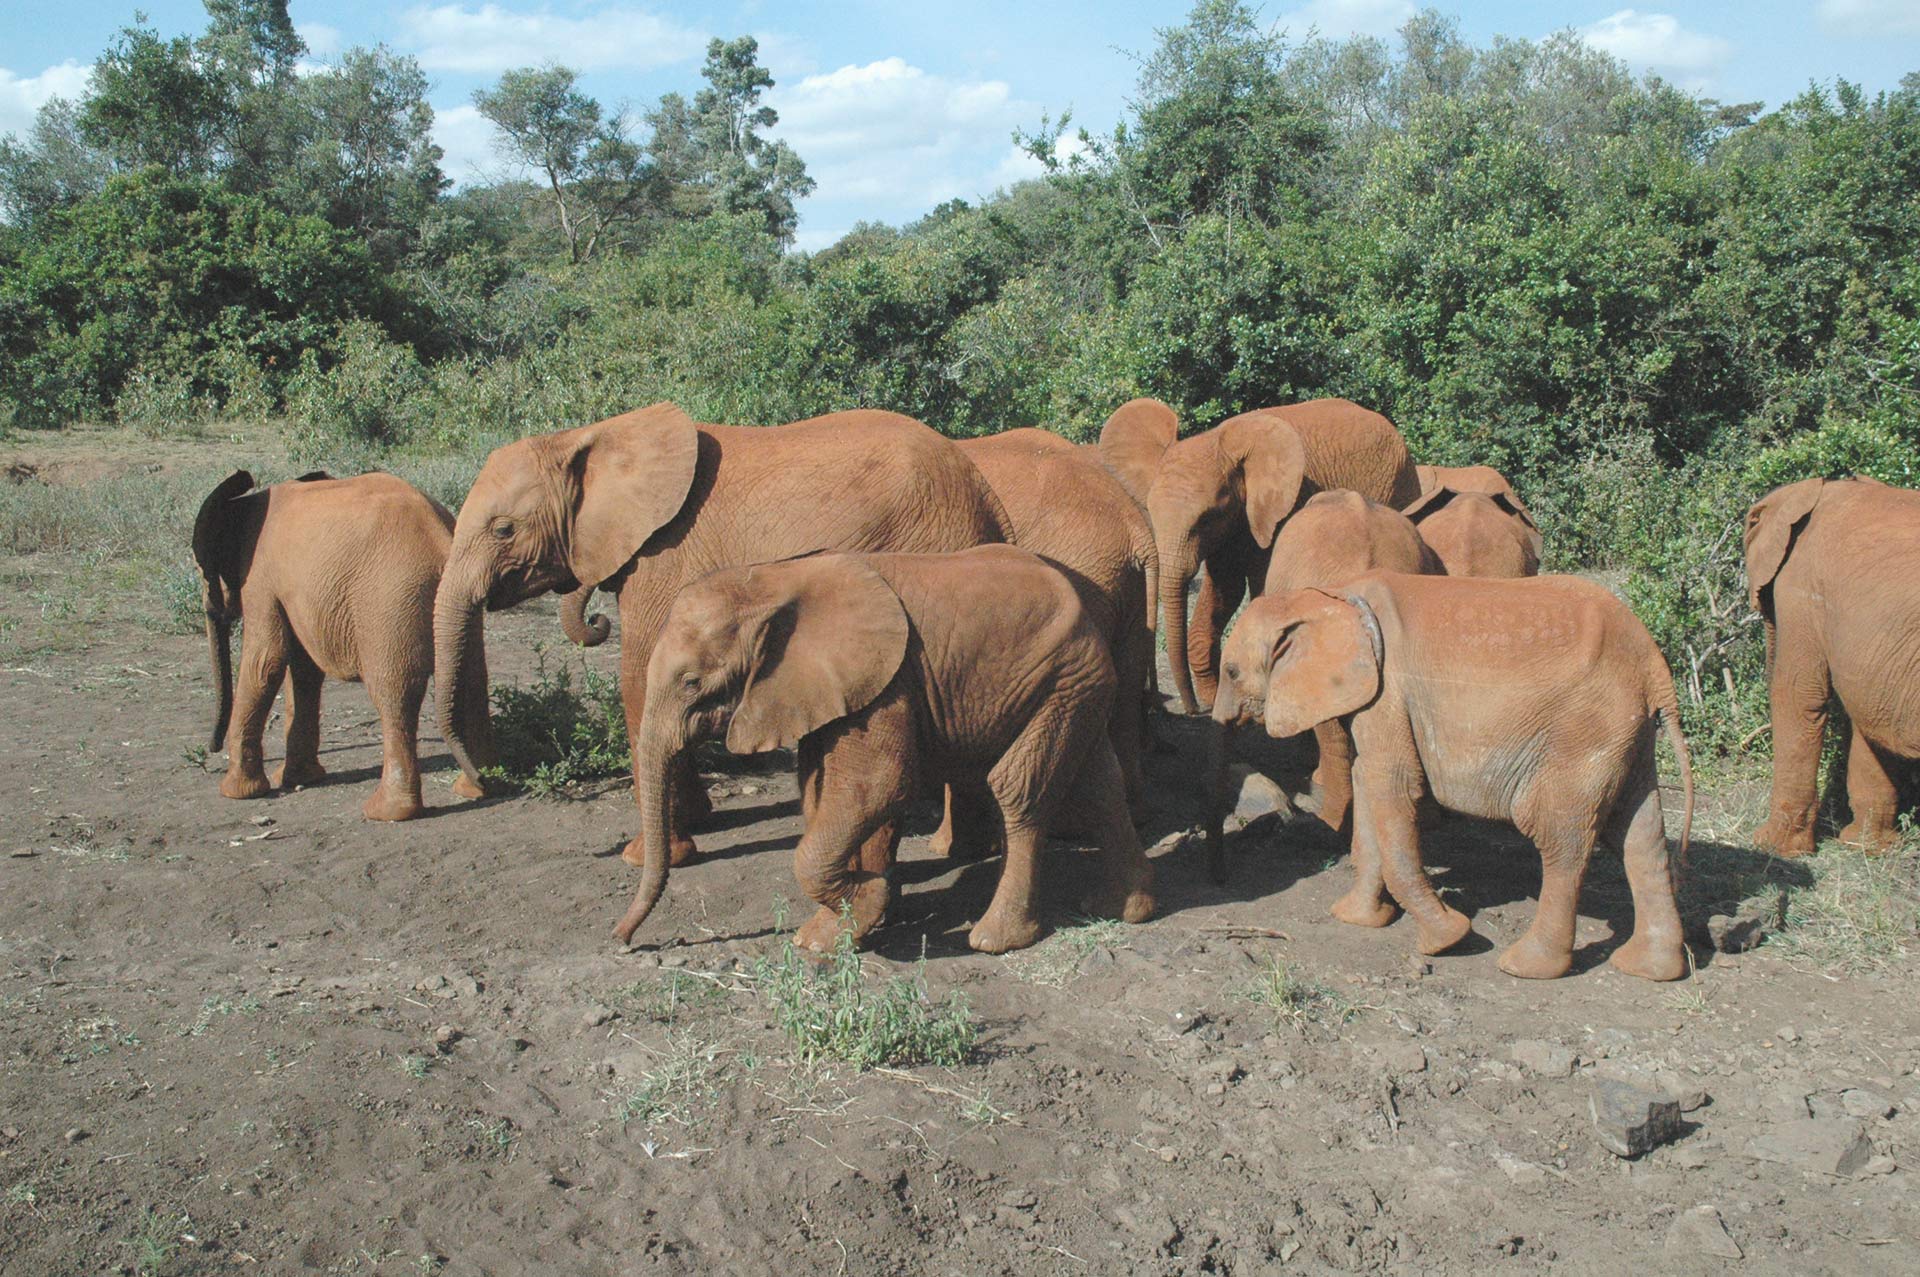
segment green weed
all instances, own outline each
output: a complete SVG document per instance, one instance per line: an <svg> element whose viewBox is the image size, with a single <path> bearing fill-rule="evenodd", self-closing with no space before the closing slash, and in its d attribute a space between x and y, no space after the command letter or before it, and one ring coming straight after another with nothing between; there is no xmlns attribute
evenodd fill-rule
<svg viewBox="0 0 1920 1277"><path fill-rule="evenodd" d="M631 766L624 708L616 679L581 666L579 673L565 663L550 667L545 652L536 648L536 672L530 685L506 684L493 687L493 731L501 762L487 771L487 778L540 797L562 797L582 782L626 774Z"/></svg>
<svg viewBox="0 0 1920 1277"><path fill-rule="evenodd" d="M178 1243L178 1221L162 1217L158 1212L150 1208L143 1213L137 1232L123 1244L134 1253L133 1268L138 1277L157 1277L168 1267Z"/></svg>
<svg viewBox="0 0 1920 1277"><path fill-rule="evenodd" d="M1088 956L1098 950L1126 947L1128 929L1125 924L1113 919L1084 919L1071 926L1057 929L1046 941L1014 959L1008 964L1018 978L1043 987L1062 988L1074 979Z"/></svg>
<svg viewBox="0 0 1920 1277"><path fill-rule="evenodd" d="M622 1012L668 1026L678 1025L685 1018L698 1018L725 1006L730 999L730 990L713 979L678 970L668 970L649 981L638 981L617 992L613 999Z"/></svg>
<svg viewBox="0 0 1920 1277"><path fill-rule="evenodd" d="M515 1141L513 1125L508 1119L500 1118L495 1120L473 1119L468 1121L467 1127L475 1132L478 1143L484 1153L503 1160L511 1156Z"/></svg>
<svg viewBox="0 0 1920 1277"><path fill-rule="evenodd" d="M613 1098L616 1115L623 1126L637 1123L651 1130L668 1125L686 1127L696 1125L718 1094L718 1082L723 1072L718 1048L689 1034L669 1039L669 1046L661 1065L642 1074L636 1085Z"/></svg>
<svg viewBox="0 0 1920 1277"><path fill-rule="evenodd" d="M429 1057L414 1053L410 1053L399 1058L399 1068L409 1079L421 1080L427 1077L435 1062Z"/></svg>
<svg viewBox="0 0 1920 1277"><path fill-rule="evenodd" d="M1278 957L1270 957L1266 966L1243 991L1248 1000L1270 1012L1277 1024L1284 1021L1301 1024L1329 1019L1342 1023L1353 1015L1354 1009L1324 984L1305 977Z"/></svg>
<svg viewBox="0 0 1920 1277"><path fill-rule="evenodd" d="M787 942L777 958L760 960L755 977L780 1029L798 1046L802 1061L839 1060L863 1069L884 1065L959 1064L968 1056L977 1038L978 1025L963 995L956 991L938 1004L929 997L924 978L924 960L912 973L870 982L849 931L843 929L830 956L816 965Z"/></svg>

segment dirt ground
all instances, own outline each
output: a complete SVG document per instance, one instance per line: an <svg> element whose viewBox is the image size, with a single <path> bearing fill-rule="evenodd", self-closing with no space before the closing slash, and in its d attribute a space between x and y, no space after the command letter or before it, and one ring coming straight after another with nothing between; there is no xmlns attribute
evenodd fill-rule
<svg viewBox="0 0 1920 1277"><path fill-rule="evenodd" d="M215 760L198 759L214 707L203 639L106 617L60 642L44 585L62 566L44 553L0 561L0 812L0 1273L883 1273L1617 1272L1628 1263L1667 1270L1909 1274L1920 1270L1920 980L1902 896L1872 906L1894 922L1843 951L1784 936L1737 955L1698 944L1690 980L1657 987L1604 964L1631 921L1618 861L1599 860L1586 892L1575 973L1541 985L1502 976L1493 958L1529 921L1538 860L1509 830L1450 818L1428 833L1429 864L1476 930L1462 951L1415 963L1408 923L1369 933L1328 917L1348 873L1334 837L1309 818L1263 820L1236 837L1233 882L1211 885L1195 840L1197 725L1170 719L1151 765L1159 917L1142 926L1085 926L1067 910L1081 853L1062 844L1049 861L1052 937L1026 954L993 959L966 950L965 929L987 903L998 864L930 860L931 809L902 848L901 899L868 962L966 995L984 1030L963 1066L873 1071L796 1063L751 973L805 914L788 853L799 829L793 781L776 757L710 775L719 814L630 954L607 938L638 876L617 855L636 823L629 789L613 784L583 800L454 800L446 748L424 729L430 818L394 827L359 818L378 765L377 728L361 687L327 685L323 784L253 803L219 798ZM1760 801L1750 782L1708 787L1686 911L1696 925L1757 889L1796 916L1843 850L1784 866L1737 845ZM1630 1161L1600 1146L1589 1104L1607 1079L1626 1079L1688 1102L1680 1137ZM489 619L495 682L528 676L536 641L561 644L550 601ZM1277 751L1262 763L1295 786L1303 761ZM610 671L615 643L583 657Z"/></svg>

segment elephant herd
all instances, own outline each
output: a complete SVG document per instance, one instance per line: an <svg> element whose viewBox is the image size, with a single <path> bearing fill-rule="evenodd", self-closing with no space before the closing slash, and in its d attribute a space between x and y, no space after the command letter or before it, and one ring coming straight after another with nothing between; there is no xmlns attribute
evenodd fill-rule
<svg viewBox="0 0 1920 1277"><path fill-rule="evenodd" d="M1391 421L1348 400L1325 399L1244 413L1183 440L1172 409L1146 398L1121 406L1092 445L1033 429L953 442L906 416L864 409L763 428L699 424L668 403L496 449L456 517L392 475L308 476L260 490L238 471L206 497L193 530L219 702L211 746L229 748L223 795L249 799L317 780L322 679L363 679L383 727L383 774L362 810L369 819L401 821L422 812L416 725L430 678L464 798L480 798L496 758L487 707L484 615L556 591L567 636L589 646L612 631L586 609L595 590L618 603L620 673L641 830L623 854L642 880L614 935L630 942L712 811L691 759L704 740L743 754L793 750L805 823L795 870L818 909L795 942L819 951L884 919L903 819L917 795L942 796L936 854L1004 857L995 897L968 937L976 950L1005 953L1039 938L1036 860L1053 832L1094 846L1100 863L1080 907L1136 923L1153 914L1152 871L1135 829L1150 803L1144 764L1160 631L1181 710L1210 713L1208 864L1225 880L1224 785L1236 733L1256 723L1271 737L1316 736L1310 809L1351 840L1354 885L1332 910L1342 922L1379 928L1405 909L1426 954L1456 945L1470 923L1436 895L1419 859L1421 812L1430 806L1511 823L1538 846L1543 878L1533 925L1499 960L1510 975L1549 979L1569 970L1578 896L1596 842L1621 851L1634 903L1634 932L1612 963L1648 980L1677 979L1686 966L1654 753L1662 719L1685 793L1680 859L1692 818L1692 776L1669 668L1640 621L1608 590L1574 577L1537 577L1543 539L1524 503L1495 469L1416 466ZM1836 694L1852 720L1845 840L1881 850L1893 840L1900 771L1920 754L1920 495L1867 480L1812 480L1775 491L1747 515L1750 595L1767 631L1776 760L1772 809L1754 842L1783 856L1812 850L1820 737ZM272 700L291 676L284 763L269 781L261 739ZM237 685L231 642L234 621L244 623Z"/></svg>

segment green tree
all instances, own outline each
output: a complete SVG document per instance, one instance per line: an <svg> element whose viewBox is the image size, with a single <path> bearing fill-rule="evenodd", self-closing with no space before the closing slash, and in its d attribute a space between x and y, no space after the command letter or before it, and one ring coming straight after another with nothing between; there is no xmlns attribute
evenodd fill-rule
<svg viewBox="0 0 1920 1277"><path fill-rule="evenodd" d="M699 180L708 188L714 208L732 214L756 212L765 218L768 230L784 243L790 243L798 223L794 202L812 192L816 185L799 156L783 141L769 141L760 134L778 125L778 112L760 102L764 91L775 84L769 71L757 63L758 43L752 36L743 36L730 41L711 40L702 74L708 85L697 93L691 110L691 139L699 167ZM678 112L668 107L662 121L677 123ZM661 142L677 144L677 134Z"/></svg>

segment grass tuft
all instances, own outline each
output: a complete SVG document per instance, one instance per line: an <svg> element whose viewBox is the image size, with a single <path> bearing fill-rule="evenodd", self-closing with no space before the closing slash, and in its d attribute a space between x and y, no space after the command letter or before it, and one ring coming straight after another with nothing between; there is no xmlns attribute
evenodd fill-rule
<svg viewBox="0 0 1920 1277"><path fill-rule="evenodd" d="M877 982L869 981L849 930L842 928L832 953L818 964L801 955L788 940L777 959L762 959L756 967L757 981L778 1026L799 1049L803 1063L837 1059L863 1070L884 1065L938 1064L952 1066L966 1060L978 1036L978 1025L963 995L955 991L938 1004L929 997L924 978L924 958L911 976L899 975Z"/></svg>
<svg viewBox="0 0 1920 1277"><path fill-rule="evenodd" d="M1124 948L1128 942L1126 925L1114 919L1081 919L1071 926L1058 929L1044 942L1007 963L1017 977L1030 983L1051 988L1062 988L1076 977L1087 957L1097 950Z"/></svg>
<svg viewBox="0 0 1920 1277"><path fill-rule="evenodd" d="M1302 1025L1327 1019L1344 1023L1356 1010L1324 984L1306 977L1277 957L1269 957L1267 965L1243 991L1248 1000L1270 1012L1276 1024L1286 1022Z"/></svg>
<svg viewBox="0 0 1920 1277"><path fill-rule="evenodd" d="M493 686L493 731L501 762L486 772L487 778L539 797L564 797L583 782L626 774L631 768L624 707L616 679L581 666L578 672L566 663L550 666L544 651L536 647L536 670L531 683Z"/></svg>

